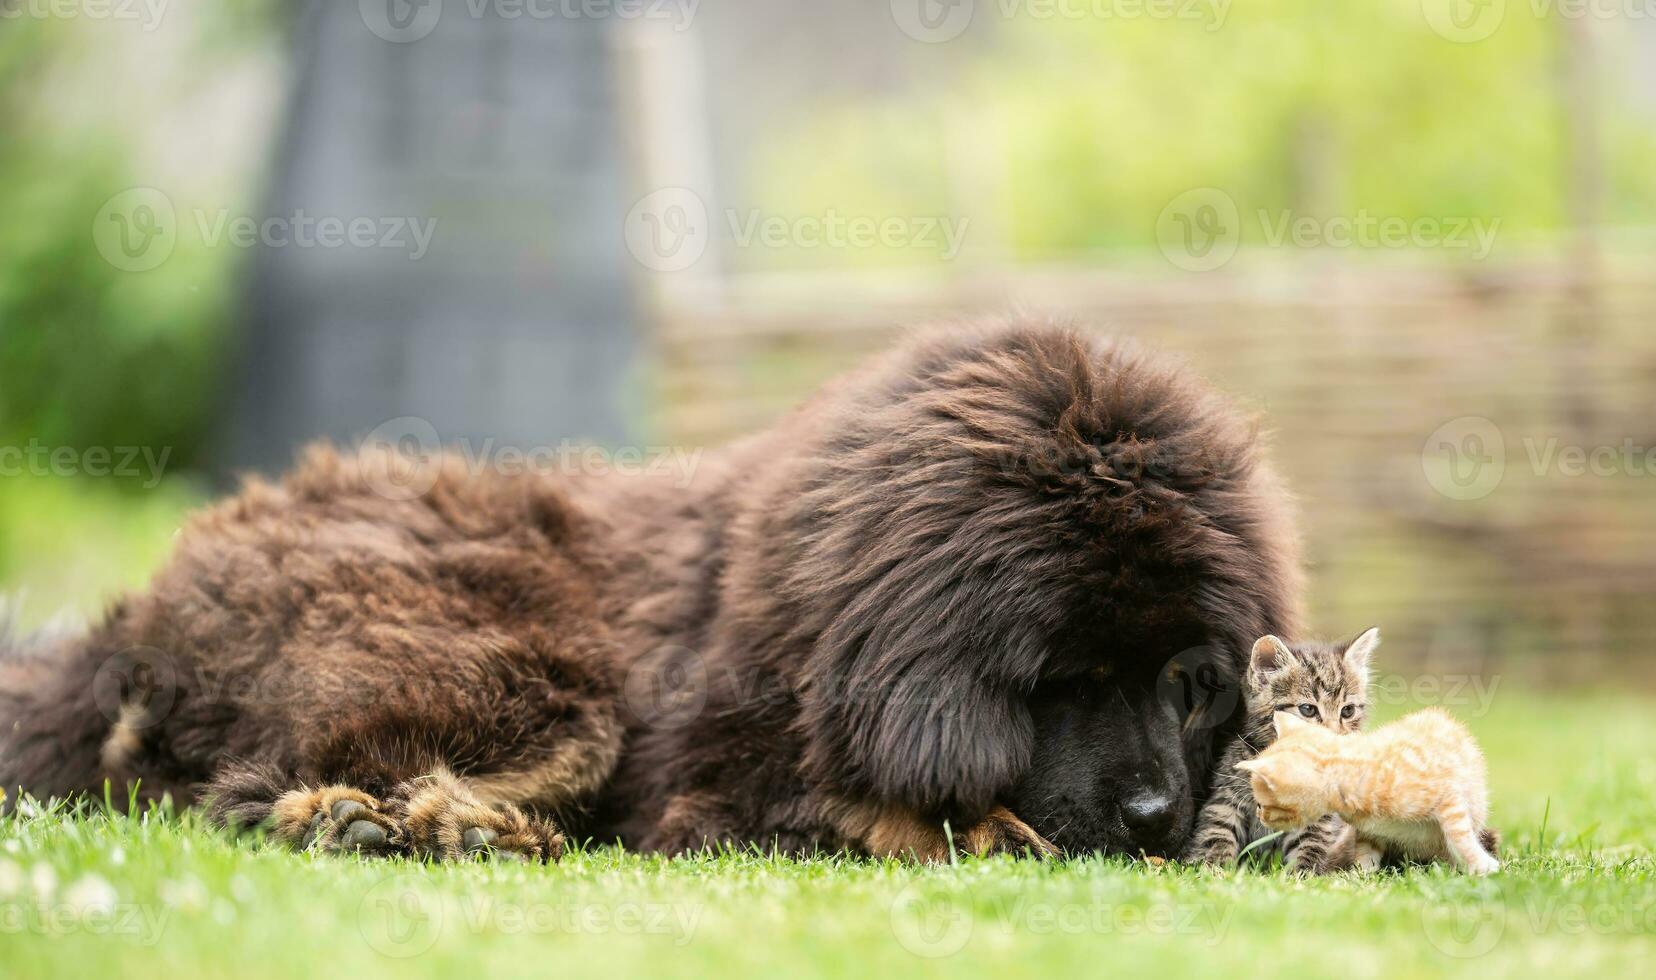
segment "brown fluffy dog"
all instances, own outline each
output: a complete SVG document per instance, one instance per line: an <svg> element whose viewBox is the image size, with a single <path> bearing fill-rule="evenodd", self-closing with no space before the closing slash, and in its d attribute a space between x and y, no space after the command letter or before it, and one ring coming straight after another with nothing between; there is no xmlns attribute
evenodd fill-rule
<svg viewBox="0 0 1656 980"><path fill-rule="evenodd" d="M1255 636L1297 632L1298 555L1283 491L1259 459L1254 429L1188 374L1132 348L1033 323L925 336L835 383L775 427L703 461L689 490L647 478L477 474L448 458L422 495L376 493L397 458L312 449L279 485L257 482L188 523L168 566L85 637L19 644L0 661L0 779L40 795L95 791L141 779L142 795L207 800L228 825L263 825L294 846L455 856L486 849L552 859L569 832L670 853L715 842L944 856L946 823L963 850L1178 852L1216 757L1240 716L1235 684Z"/></svg>

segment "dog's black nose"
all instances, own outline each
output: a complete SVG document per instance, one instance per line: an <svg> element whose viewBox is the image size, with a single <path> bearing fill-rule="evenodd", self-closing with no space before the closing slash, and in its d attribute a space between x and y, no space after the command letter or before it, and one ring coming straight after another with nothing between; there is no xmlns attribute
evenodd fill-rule
<svg viewBox="0 0 1656 980"><path fill-rule="evenodd" d="M1124 824L1140 841L1158 840L1166 835L1171 828L1174 815L1173 799L1169 796L1151 792L1143 792L1130 797L1122 804L1121 816Z"/></svg>

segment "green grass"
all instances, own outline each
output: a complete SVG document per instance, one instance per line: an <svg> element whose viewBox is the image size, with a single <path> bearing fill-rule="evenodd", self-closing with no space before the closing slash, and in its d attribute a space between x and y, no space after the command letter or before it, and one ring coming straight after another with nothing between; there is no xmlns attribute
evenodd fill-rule
<svg viewBox="0 0 1656 980"><path fill-rule="evenodd" d="M0 822L0 976L110 976L493 976L1096 975L1235 974L1318 976L1633 974L1648 963L1656 926L1656 885L1650 847L1656 836L1656 714L1650 702L1626 695L1551 697L1498 689L1487 710L1461 709L1488 749L1507 866L1493 879L1474 880L1441 869L1302 880L1268 868L1214 871L1095 859L1049 863L999 858L933 868L844 858L796 861L743 852L666 860L601 848L576 852L554 867L480 864L450 866L299 855L210 832L193 816L29 813Z"/></svg>

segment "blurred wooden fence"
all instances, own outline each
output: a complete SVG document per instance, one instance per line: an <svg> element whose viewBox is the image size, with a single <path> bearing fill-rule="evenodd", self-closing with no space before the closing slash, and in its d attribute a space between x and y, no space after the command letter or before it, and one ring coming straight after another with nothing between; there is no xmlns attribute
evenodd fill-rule
<svg viewBox="0 0 1656 980"><path fill-rule="evenodd" d="M903 273L722 278L698 291L677 288L657 312L653 362L660 402L654 430L682 444L711 444L767 423L824 379L886 344L906 325L1018 309L1070 318L1090 329L1130 335L1183 355L1197 370L1262 413L1279 463L1301 500L1312 570L1314 625L1331 636L1379 623L1389 631L1388 663L1429 663L1435 671L1487 670L1510 654L1547 653L1525 661L1546 676L1579 679L1606 664L1656 651L1656 472L1656 313L1656 255L1641 251L1600 261L1589 281L1567 259L1541 258L1451 266L1409 260L1264 264L1243 254L1224 271L1177 278L1152 265L974 271L944 280ZM1642 656L1640 670L1656 675L1656 658ZM1445 481L1452 466L1466 484Z"/></svg>

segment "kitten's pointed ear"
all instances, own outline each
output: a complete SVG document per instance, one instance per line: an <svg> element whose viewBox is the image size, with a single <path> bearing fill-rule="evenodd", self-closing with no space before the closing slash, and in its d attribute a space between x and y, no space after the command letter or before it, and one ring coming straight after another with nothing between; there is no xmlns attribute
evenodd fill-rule
<svg viewBox="0 0 1656 980"><path fill-rule="evenodd" d="M1344 659L1350 668L1358 672L1367 672L1373 652L1379 647L1381 639L1379 627L1373 627L1360 634L1346 649Z"/></svg>
<svg viewBox="0 0 1656 980"><path fill-rule="evenodd" d="M1267 675L1275 673L1286 668L1293 658L1292 653L1283 641L1274 635L1267 635L1258 639L1252 647L1250 661L1251 669L1258 674Z"/></svg>
<svg viewBox="0 0 1656 980"><path fill-rule="evenodd" d="M1279 738L1314 726L1292 713L1284 711L1278 711L1273 714L1273 723L1276 733Z"/></svg>
<svg viewBox="0 0 1656 980"><path fill-rule="evenodd" d="M1236 763L1236 768L1247 772L1252 780L1256 780L1267 788L1270 792L1274 793L1276 788L1271 777L1272 766L1269 760L1261 758Z"/></svg>

